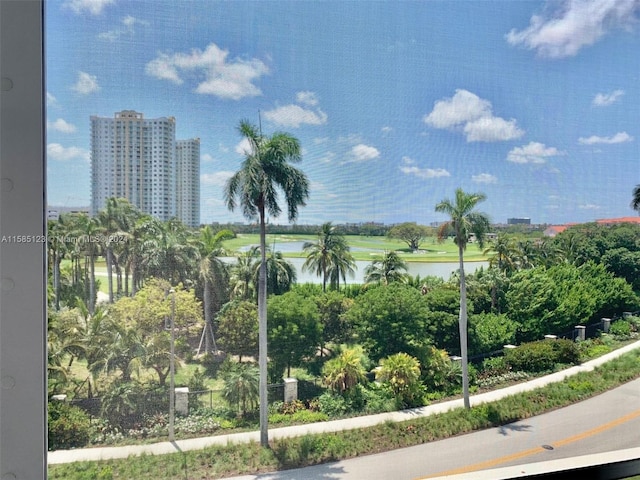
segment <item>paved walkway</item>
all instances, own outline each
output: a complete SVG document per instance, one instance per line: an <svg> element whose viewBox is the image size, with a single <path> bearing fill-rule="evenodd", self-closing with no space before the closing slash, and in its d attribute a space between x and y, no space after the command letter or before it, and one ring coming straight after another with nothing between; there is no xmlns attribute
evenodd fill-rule
<svg viewBox="0 0 640 480"><path fill-rule="evenodd" d="M213 445L226 445L230 443L238 443L259 442L259 430L206 437L151 444L116 447L101 447L67 450L59 450L48 453L48 465L84 461L94 461L121 458L144 454L158 455L182 451L203 449ZM307 434L333 432L368 427L389 421L399 422L444 412L464 406L461 398L450 401L408 410L302 425L270 429L269 434L270 439L300 436ZM630 351L640 347L639 341L598 358L556 373L505 388L472 396L470 400L472 406L497 400L507 396L535 389L550 383L559 382L572 375L585 371L591 371L597 366Z"/></svg>

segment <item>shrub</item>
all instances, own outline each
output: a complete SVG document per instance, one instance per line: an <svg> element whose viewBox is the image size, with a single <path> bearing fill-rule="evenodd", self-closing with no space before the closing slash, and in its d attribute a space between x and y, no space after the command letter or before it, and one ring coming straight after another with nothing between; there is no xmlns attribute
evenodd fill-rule
<svg viewBox="0 0 640 480"><path fill-rule="evenodd" d="M580 359L578 347L575 343L569 340L561 339L555 340L544 340L522 344L518 348L507 350L505 354L505 362L510 366L512 370L530 372L534 373L554 370L557 364L578 364Z"/></svg>
<svg viewBox="0 0 640 480"><path fill-rule="evenodd" d="M339 417L345 415L349 409L346 399L341 395L331 392L326 392L318 397L318 401L320 412L327 414L330 417Z"/></svg>
<svg viewBox="0 0 640 480"><path fill-rule="evenodd" d="M376 370L376 379L389 386L395 395L399 408L414 407L423 405L423 398L425 393L425 389L420 379L420 364L418 360L405 353L400 352L380 360L380 366Z"/></svg>
<svg viewBox="0 0 640 480"><path fill-rule="evenodd" d="M631 324L626 320L619 320L612 323L610 327L610 334L616 337L621 338L629 338L631 335Z"/></svg>
<svg viewBox="0 0 640 480"><path fill-rule="evenodd" d="M89 443L91 428L91 424L89 416L80 408L61 402L50 402L48 406L48 449L51 450L75 448L84 446Z"/></svg>

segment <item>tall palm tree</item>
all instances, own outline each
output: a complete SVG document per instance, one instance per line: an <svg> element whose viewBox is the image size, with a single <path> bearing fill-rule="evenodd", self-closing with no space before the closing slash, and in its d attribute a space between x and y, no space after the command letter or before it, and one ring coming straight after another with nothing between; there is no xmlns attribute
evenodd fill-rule
<svg viewBox="0 0 640 480"><path fill-rule="evenodd" d="M96 258L99 254L100 246L96 239L100 238L101 232L101 227L97 218L81 215L79 218L79 223L82 233L79 242L83 251L88 268L85 268L85 285L88 285L88 291L85 295L85 303L88 307L89 313L93 314L95 309L96 299L97 294L96 289L95 262Z"/></svg>
<svg viewBox="0 0 640 480"><path fill-rule="evenodd" d="M635 210L640 213L640 184L636 185L636 186L633 191L633 195L631 205L631 207Z"/></svg>
<svg viewBox="0 0 640 480"><path fill-rule="evenodd" d="M407 280L407 263L394 251L385 251L384 255L380 258L375 259L372 263L365 268L365 283L377 283L385 285L394 282Z"/></svg>
<svg viewBox="0 0 640 480"><path fill-rule="evenodd" d="M205 347L205 352L210 353L215 342L213 331L214 301L214 296L219 297L227 290L228 284L228 272L226 264L219 257L226 255L225 250L222 245L223 241L234 236L232 232L228 230L224 230L214 233L212 227L208 225L200 230L199 239L198 243L200 256L199 265L199 276L203 286L203 303L205 323L204 329ZM223 303L221 298L218 298L218 309Z"/></svg>
<svg viewBox="0 0 640 480"><path fill-rule="evenodd" d="M450 220L442 224L438 231L438 239L442 242L451 231L454 235L454 242L458 248L459 260L460 301L459 324L463 381L463 396L465 408L470 408L469 391L468 356L468 328L466 286L463 257L470 235L474 234L481 249L484 244L485 236L489 229L490 223L487 215L474 210L477 204L485 200L486 196L482 193L466 193L461 189L457 189L455 193L455 200L446 199L437 204L435 208L436 212L444 213L449 216Z"/></svg>
<svg viewBox="0 0 640 480"><path fill-rule="evenodd" d="M266 282L267 278L266 251L266 214L276 217L282 212L278 202L278 190L282 191L286 200L289 220L293 221L297 218L299 206L304 206L309 195L309 181L304 173L290 164L301 161L301 146L296 138L286 133L275 133L270 137L264 136L258 128L246 121L240 121L239 131L249 145L241 169L228 180L225 190L225 199L229 209L234 210L239 204L245 217L250 220L258 217L260 229L260 243L261 259L258 289L259 337L260 415L260 437L262 446L268 446L267 373L267 299Z"/></svg>
<svg viewBox="0 0 640 480"><path fill-rule="evenodd" d="M323 288L323 292L326 291L326 285L329 280L332 287L339 287L340 277L344 281L347 273L354 274L355 261L350 253L350 249L343 235L336 233L335 227L329 222L323 224L320 231L316 242L304 242L303 249L307 254L307 258L302 267L304 271L314 270L317 276L322 276Z"/></svg>
<svg viewBox="0 0 640 480"><path fill-rule="evenodd" d="M134 208L127 199L111 197L107 200L105 208L98 213L98 220L102 229L101 239L104 250L106 263L109 303L113 303L114 299L113 284L113 269L117 262L114 250L119 245L119 239L127 236L135 221Z"/></svg>

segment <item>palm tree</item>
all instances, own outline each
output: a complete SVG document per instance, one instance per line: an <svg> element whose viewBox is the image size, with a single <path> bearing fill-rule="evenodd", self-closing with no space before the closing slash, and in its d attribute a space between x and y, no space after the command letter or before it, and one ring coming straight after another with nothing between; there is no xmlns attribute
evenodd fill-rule
<svg viewBox="0 0 640 480"><path fill-rule="evenodd" d="M85 263L88 263L88 268L85 268L85 287L88 282L88 292L85 293L84 301L88 307L89 313L93 314L95 308L96 300L95 260L99 253L99 243L95 240L100 238L101 228L98 219L85 215L79 216L79 223L82 233L82 235L78 241L81 245L85 258Z"/></svg>
<svg viewBox="0 0 640 480"><path fill-rule="evenodd" d="M113 284L113 267L117 265L117 259L114 253L114 248L118 246L119 240L128 234L135 221L135 212L134 208L127 199L111 197L107 200L105 208L98 213L98 220L103 230L102 241L102 245L104 249L107 271L107 278L109 297L109 303L113 303L114 299ZM118 284L121 286L121 277L120 275Z"/></svg>
<svg viewBox="0 0 640 480"><path fill-rule="evenodd" d="M231 364L227 371L223 373L223 379L224 383L223 392L223 397L230 405L235 406L244 416L249 409L254 409L259 398L259 371L253 365L246 363L239 363L237 364Z"/></svg>
<svg viewBox="0 0 640 480"><path fill-rule="evenodd" d="M236 263L231 267L230 282L230 292L232 299L245 300L251 300L255 301L256 297L256 277L259 276L260 264L258 260L259 251L259 247L251 247L250 249L238 255Z"/></svg>
<svg viewBox="0 0 640 480"><path fill-rule="evenodd" d="M499 271L508 275L516 270L516 261L515 263L516 247L514 241L511 237L501 234L496 237L496 239L491 242L489 247L483 252L483 255L493 254L489 260L489 265L492 267L496 267Z"/></svg>
<svg viewBox="0 0 640 480"><path fill-rule="evenodd" d="M292 285L296 282L297 276L295 268L293 264L285 259L280 251L268 251L267 262L267 293L270 294L280 295L290 290Z"/></svg>
<svg viewBox="0 0 640 480"><path fill-rule="evenodd" d="M633 191L633 196L631 204L631 207L635 210L640 213L640 184L637 184Z"/></svg>
<svg viewBox="0 0 640 480"><path fill-rule="evenodd" d="M399 282L407 280L407 263L394 251L386 251L382 257L375 260L365 268L365 281L367 284L372 283L377 283L385 285L394 282Z"/></svg>
<svg viewBox="0 0 640 480"><path fill-rule="evenodd" d="M454 201L446 199L437 204L435 208L436 212L447 214L451 219L442 224L438 231L438 239L442 242L450 231L454 233L454 242L458 248L459 258L460 303L459 324L463 380L463 395L465 408L470 408L469 391L468 356L468 328L466 286L463 257L470 235L474 234L480 247L483 247L485 236L489 229L490 223L487 215L483 213L474 211L477 204L485 200L486 196L482 193L466 193L461 189L457 189Z"/></svg>
<svg viewBox="0 0 640 480"><path fill-rule="evenodd" d="M304 242L303 249L307 254L307 258L302 267L304 271L314 270L316 275L322 277L323 285L323 292L326 291L326 284L329 279L331 287L339 287L339 282L341 277L345 281L346 273L353 274L354 272L355 261L349 251L349 247L343 235L336 233L335 227L329 222L323 224L320 231L316 242Z"/></svg>
<svg viewBox="0 0 640 480"><path fill-rule="evenodd" d="M223 241L234 236L232 232L228 230L224 230L214 233L212 227L208 225L200 229L199 244L199 251L200 255L199 266L199 276L203 285L203 303L205 323L204 329L205 347L205 352L210 353L215 342L213 331L214 296L218 297L219 307L224 303L221 298L223 291L225 294L228 284L228 276L227 265L219 258L227 253L222 246Z"/></svg>
<svg viewBox="0 0 640 480"><path fill-rule="evenodd" d="M267 372L267 307L266 222L266 214L276 217L282 212L278 202L278 190L282 191L286 200L289 220L293 221L297 218L299 206L304 206L309 194L309 181L304 173L288 163L298 163L301 159L301 149L299 141L294 137L286 133L275 133L272 137L265 136L253 125L246 121L240 121L239 131L249 144L249 150L244 152L246 157L242 164L241 169L228 180L225 190L225 199L229 209L234 210L239 203L247 220L258 218L260 229L260 246L261 258L258 289L259 341L260 413L261 446L268 447Z"/></svg>

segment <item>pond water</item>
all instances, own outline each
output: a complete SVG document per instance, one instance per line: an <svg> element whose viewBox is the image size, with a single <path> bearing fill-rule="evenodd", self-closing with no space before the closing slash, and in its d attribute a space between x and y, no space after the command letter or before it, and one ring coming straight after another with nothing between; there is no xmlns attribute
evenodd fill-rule
<svg viewBox="0 0 640 480"><path fill-rule="evenodd" d="M458 262L408 262L408 273L414 277L420 274L420 277L431 276L436 276L448 280L452 274L458 270ZM297 283L321 283L322 279L311 272L306 272L302 271L302 266L305 260L304 258L288 258L287 260L296 268L297 278ZM366 261L356 261L356 271L353 277L347 277L347 283L364 283L364 270L372 262ZM278 243L277 250L283 252L297 252L301 251L303 242L291 242L289 243ZM465 273L473 273L481 267L488 268L488 262L483 261L479 262L465 262ZM235 258L228 257L224 261L234 262ZM289 249L294 243L297 247Z"/></svg>

